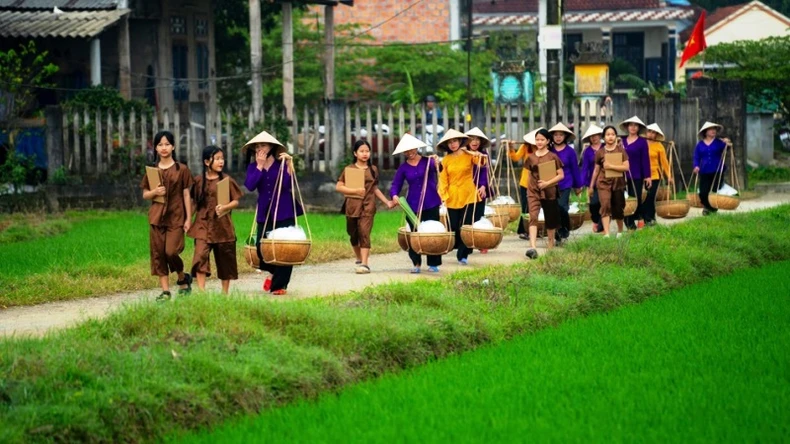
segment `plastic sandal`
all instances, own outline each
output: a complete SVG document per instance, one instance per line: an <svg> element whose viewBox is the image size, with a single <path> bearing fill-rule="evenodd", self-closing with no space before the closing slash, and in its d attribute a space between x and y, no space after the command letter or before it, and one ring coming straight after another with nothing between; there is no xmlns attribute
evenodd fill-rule
<svg viewBox="0 0 790 444"><path fill-rule="evenodd" d="M281 295L285 295L287 294L287 290L285 289L281 289L270 292L273 295L279 296Z"/></svg>
<svg viewBox="0 0 790 444"><path fill-rule="evenodd" d="M182 280L177 281L177 285L187 285L187 287L185 288L180 288L178 291L179 294L186 294L191 293L191 285L193 281L193 280L192 276L188 273L184 273L184 279Z"/></svg>
<svg viewBox="0 0 790 444"><path fill-rule="evenodd" d="M356 273L359 274L369 274L371 270L370 270L369 266L365 265L359 265L356 269Z"/></svg>
<svg viewBox="0 0 790 444"><path fill-rule="evenodd" d="M156 299L157 302L164 302L170 300L172 296L170 292L168 291L163 291Z"/></svg>
<svg viewBox="0 0 790 444"><path fill-rule="evenodd" d="M263 291L267 291L266 292L270 291L272 282L273 275L269 275L264 281L263 286Z"/></svg>
<svg viewBox="0 0 790 444"><path fill-rule="evenodd" d="M411 275L412 274L419 274L421 271L420 267L415 267L410 270Z"/></svg>
<svg viewBox="0 0 790 444"><path fill-rule="evenodd" d="M428 269L430 272L437 273L440 271L438 266L429 266Z"/></svg>

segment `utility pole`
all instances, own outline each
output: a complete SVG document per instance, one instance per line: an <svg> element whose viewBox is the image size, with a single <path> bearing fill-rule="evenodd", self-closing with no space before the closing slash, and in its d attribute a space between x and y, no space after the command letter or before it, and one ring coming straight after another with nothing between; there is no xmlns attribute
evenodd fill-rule
<svg viewBox="0 0 790 444"><path fill-rule="evenodd" d="M325 99L330 100L334 99L335 91L335 82L334 78L335 62L334 25L334 6L327 5L325 8L325 71Z"/></svg>
<svg viewBox="0 0 790 444"><path fill-rule="evenodd" d="M548 112L547 125L551 125L558 121L559 109L560 105L559 101L560 75L560 50L554 45L549 45L547 51L547 83L546 87L547 95L547 108ZM547 26L560 25L561 19L562 0L547 0L546 22Z"/></svg>
<svg viewBox="0 0 790 444"><path fill-rule="evenodd" d="M260 0L249 0L250 39L250 47L252 78L251 76L252 88L252 97L253 117L256 123L260 121L262 102L262 81L261 77L262 61L261 21L260 12Z"/></svg>
<svg viewBox="0 0 790 444"><path fill-rule="evenodd" d="M470 103L472 99L472 87L471 64L472 42L472 35L473 5L472 0L467 0L466 4L467 6L467 43L466 41L467 49L467 103Z"/></svg>
<svg viewBox="0 0 790 444"><path fill-rule="evenodd" d="M285 108L287 120L291 121L293 118L294 106L295 102L294 97L294 74L293 51L293 30L292 3L286 0L282 5L283 37L282 35L283 55L283 104Z"/></svg>

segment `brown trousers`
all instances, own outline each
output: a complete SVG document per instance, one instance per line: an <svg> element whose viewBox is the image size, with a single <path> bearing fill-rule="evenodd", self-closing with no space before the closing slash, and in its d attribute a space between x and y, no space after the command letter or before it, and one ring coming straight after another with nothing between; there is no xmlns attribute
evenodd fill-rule
<svg viewBox="0 0 790 444"><path fill-rule="evenodd" d="M210 253L213 251L217 272L217 278L221 280L234 280L238 279L238 274L236 256L236 242L215 243L211 244L202 239L195 239L195 248L192 265L192 271L193 275L199 272L209 276L211 275Z"/></svg>
<svg viewBox="0 0 790 444"><path fill-rule="evenodd" d="M600 216L603 217L611 216L614 220L624 220L624 215L625 201L624 190L598 190L598 195L600 203Z"/></svg>
<svg viewBox="0 0 790 444"><path fill-rule="evenodd" d="M528 201L530 220L529 226L538 226L540 209L543 208L544 214L545 229L557 229L560 225L560 211L558 202L554 199L550 200L541 200L534 198L530 198Z"/></svg>
<svg viewBox="0 0 790 444"><path fill-rule="evenodd" d="M364 216L360 217L346 217L347 223L347 232L350 237L350 242L352 246L362 248L371 248L371 241L370 236L372 229L374 220L374 216Z"/></svg>
<svg viewBox="0 0 790 444"><path fill-rule="evenodd" d="M166 276L170 273L184 272L184 265L179 255L184 249L184 231L182 226L174 227L160 226L150 225L149 236L150 234L150 254L151 274L155 276Z"/></svg>

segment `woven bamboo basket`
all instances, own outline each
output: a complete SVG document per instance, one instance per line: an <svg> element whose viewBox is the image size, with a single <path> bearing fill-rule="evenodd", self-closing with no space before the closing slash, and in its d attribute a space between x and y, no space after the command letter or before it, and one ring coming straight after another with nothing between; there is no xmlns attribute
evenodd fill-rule
<svg viewBox="0 0 790 444"><path fill-rule="evenodd" d="M521 213L521 206L518 204L490 204L491 207L494 208L497 214L504 214L508 215L510 221L518 219Z"/></svg>
<svg viewBox="0 0 790 444"><path fill-rule="evenodd" d="M536 235L540 238L546 236L547 234L545 227L545 221L540 221L539 219L537 226L538 230ZM524 229L528 234L529 231L529 225L530 219L528 214L523 214L522 224Z"/></svg>
<svg viewBox="0 0 790 444"><path fill-rule="evenodd" d="M408 236L410 246L417 254L426 255L441 255L445 254L453 249L455 241L455 233L451 232L433 233L427 233L413 232Z"/></svg>
<svg viewBox="0 0 790 444"><path fill-rule="evenodd" d="M732 196L728 196L715 193L711 193L708 198L710 203L711 207L718 209L725 210L735 210L739 206L740 200L738 197Z"/></svg>
<svg viewBox="0 0 790 444"><path fill-rule="evenodd" d="M403 251L409 251L409 236L411 232L405 227L401 227L398 231L397 239L400 247Z"/></svg>
<svg viewBox="0 0 790 444"><path fill-rule="evenodd" d="M260 247L261 253L265 262L276 265L300 265L304 263L310 252L312 244L311 240L290 240L268 239L262 239Z"/></svg>
<svg viewBox="0 0 790 444"><path fill-rule="evenodd" d="M577 230L584 224L585 218L585 213L579 212L581 213L569 214L570 218L570 225L571 225L570 229L573 230Z"/></svg>
<svg viewBox="0 0 790 444"><path fill-rule="evenodd" d="M636 211L638 205L637 203L637 199L635 198L627 198L626 201L624 211L624 216L632 216Z"/></svg>
<svg viewBox="0 0 790 444"><path fill-rule="evenodd" d="M689 191L687 195L687 199L688 201L690 206L696 208L702 208L703 206L699 197L699 196L696 191Z"/></svg>
<svg viewBox="0 0 790 444"><path fill-rule="evenodd" d="M496 228L502 229L506 228L510 220L509 214L493 214L495 215L484 216L491 221Z"/></svg>
<svg viewBox="0 0 790 444"><path fill-rule="evenodd" d="M439 221L446 227L447 227L449 223L449 219L447 214L440 214L439 218L441 219Z"/></svg>
<svg viewBox="0 0 790 444"><path fill-rule="evenodd" d="M664 219L676 219L685 217L688 214L690 207L688 200L684 199L677 199L675 200L662 200L656 202L656 215Z"/></svg>
<svg viewBox="0 0 790 444"><path fill-rule="evenodd" d="M260 267L260 261L258 256L256 246L244 245L244 254L246 262L253 268L258 270Z"/></svg>
<svg viewBox="0 0 790 444"><path fill-rule="evenodd" d="M472 225L465 225L461 227L461 239L467 247L474 249L494 249L501 243L503 236L503 230L500 228L489 229L473 228Z"/></svg>
<svg viewBox="0 0 790 444"><path fill-rule="evenodd" d="M591 213L588 208L588 210L584 212L584 220L587 221L591 221Z"/></svg>
<svg viewBox="0 0 790 444"><path fill-rule="evenodd" d="M656 193L656 200L659 201L664 201L669 200L670 194L668 189L664 186L659 186Z"/></svg>

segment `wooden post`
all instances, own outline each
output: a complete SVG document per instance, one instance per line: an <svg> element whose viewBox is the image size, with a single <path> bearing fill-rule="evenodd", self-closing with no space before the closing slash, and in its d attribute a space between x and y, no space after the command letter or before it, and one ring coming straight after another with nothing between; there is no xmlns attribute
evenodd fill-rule
<svg viewBox="0 0 790 444"><path fill-rule="evenodd" d="M92 146L90 132L86 130L84 133L85 159L86 172L92 173L96 172L95 165L93 159ZM87 108L83 110L83 121L82 126L86 128L89 124L90 120L89 114Z"/></svg>
<svg viewBox="0 0 790 444"><path fill-rule="evenodd" d="M227 136L227 145L228 171L234 171L233 168L236 163L233 156L234 148L234 140L232 130L232 113L230 109L226 109L226 113L225 129Z"/></svg>
<svg viewBox="0 0 790 444"><path fill-rule="evenodd" d="M262 107L262 81L261 77L262 59L261 25L260 6L260 0L249 0L250 52L251 57L252 83L252 116L256 122L260 120L260 115Z"/></svg>
<svg viewBox="0 0 790 444"><path fill-rule="evenodd" d="M311 158L310 154L312 146L312 141L309 137L309 131L310 123L308 110L306 105L303 110L303 119L304 123L303 132L303 139L305 159L305 166L308 170L312 170Z"/></svg>
<svg viewBox="0 0 790 444"><path fill-rule="evenodd" d="M113 143L114 137L113 132L112 111L107 109L106 132L106 144L108 148L108 159L111 159L113 156L114 148Z"/></svg>
<svg viewBox="0 0 790 444"><path fill-rule="evenodd" d="M325 67L326 71L325 78L325 99L329 100L334 99L335 91L334 77L335 61L334 32L334 6L327 5L325 8Z"/></svg>
<svg viewBox="0 0 790 444"><path fill-rule="evenodd" d="M293 29L292 4L289 0L282 3L282 27L283 25L282 38L283 82L283 104L285 108L286 116L287 121L293 120L294 116L294 74L293 51Z"/></svg>
<svg viewBox="0 0 790 444"><path fill-rule="evenodd" d="M383 139L382 124L383 122L381 105L379 104L376 111L376 125L374 128L376 131L377 153L378 155L377 163L378 169L380 172L383 168L383 159L384 155L383 144Z"/></svg>
<svg viewBox="0 0 790 444"><path fill-rule="evenodd" d="M124 99L129 100L132 98L131 85L131 77L130 46L128 13L119 20L118 31L118 52L119 74L119 92Z"/></svg>
<svg viewBox="0 0 790 444"><path fill-rule="evenodd" d="M73 148L75 171L82 172L81 163L80 143L79 132L80 125L79 120L79 113L75 111L73 114L73 142L74 140Z"/></svg>
<svg viewBox="0 0 790 444"><path fill-rule="evenodd" d="M96 143L95 146L97 155L98 173L105 173L106 170L103 157L102 140L102 117L100 109L96 109L94 114L95 128L96 126L95 139ZM109 163L109 156L107 160Z"/></svg>

